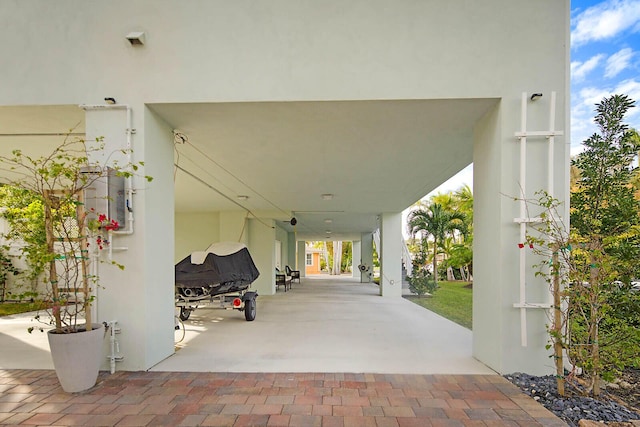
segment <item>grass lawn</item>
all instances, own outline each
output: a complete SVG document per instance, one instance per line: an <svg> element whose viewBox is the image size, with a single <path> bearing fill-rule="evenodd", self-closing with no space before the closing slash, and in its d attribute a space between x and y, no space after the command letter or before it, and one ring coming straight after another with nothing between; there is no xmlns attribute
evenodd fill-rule
<svg viewBox="0 0 640 427"><path fill-rule="evenodd" d="M43 304L38 302L33 303L29 302L5 302L0 304L0 316L4 316L38 310Z"/></svg>
<svg viewBox="0 0 640 427"><path fill-rule="evenodd" d="M415 303L467 328L472 330L472 288L468 282L452 282L444 281L438 283L439 287L431 297L420 297L410 296L406 298Z"/></svg>

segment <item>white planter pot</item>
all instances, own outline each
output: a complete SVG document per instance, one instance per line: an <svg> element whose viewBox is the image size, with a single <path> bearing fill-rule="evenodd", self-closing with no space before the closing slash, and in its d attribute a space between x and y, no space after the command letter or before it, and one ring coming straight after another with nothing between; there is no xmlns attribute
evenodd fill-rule
<svg viewBox="0 0 640 427"><path fill-rule="evenodd" d="M55 370L62 388L67 392L77 392L89 389L95 385L102 359L102 345L105 334L105 330L103 324L94 324L92 331L66 334L56 334L48 332L48 339Z"/></svg>

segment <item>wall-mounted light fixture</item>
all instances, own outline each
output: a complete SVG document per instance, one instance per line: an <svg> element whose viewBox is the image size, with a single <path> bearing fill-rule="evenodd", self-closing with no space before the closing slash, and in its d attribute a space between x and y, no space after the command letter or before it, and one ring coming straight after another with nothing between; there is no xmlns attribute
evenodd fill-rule
<svg viewBox="0 0 640 427"><path fill-rule="evenodd" d="M116 104L116 102L115 98L111 97L105 97L104 99L105 103L112 105Z"/></svg>
<svg viewBox="0 0 640 427"><path fill-rule="evenodd" d="M543 94L541 93L533 93L530 98L531 101L535 101L539 98L543 96Z"/></svg>
<svg viewBox="0 0 640 427"><path fill-rule="evenodd" d="M183 144L189 142L189 139L187 135L183 132L177 129L173 130L174 139L174 143L179 144Z"/></svg>
<svg viewBox="0 0 640 427"><path fill-rule="evenodd" d="M126 35L126 39L129 41L132 46L140 46L144 45L146 40L145 33L143 32L131 32Z"/></svg>

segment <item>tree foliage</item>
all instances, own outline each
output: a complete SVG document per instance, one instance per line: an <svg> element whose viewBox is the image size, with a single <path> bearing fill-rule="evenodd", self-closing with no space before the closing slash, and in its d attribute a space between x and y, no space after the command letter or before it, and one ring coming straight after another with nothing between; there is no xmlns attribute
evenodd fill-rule
<svg viewBox="0 0 640 427"><path fill-rule="evenodd" d="M321 269L327 269L332 274L336 274L338 275L348 271L349 267L351 267L353 262L352 257L352 242L348 241L326 241L322 242L318 242L313 246L326 247L328 263L321 261ZM337 258L338 262L335 261Z"/></svg>
<svg viewBox="0 0 640 427"><path fill-rule="evenodd" d="M620 235L638 222L638 202L634 197L634 190L630 183L635 170L631 165L637 154L638 144L632 137L632 133L623 120L629 109L634 106L633 102L627 95L614 95L597 104L595 120L599 130L583 142L585 150L573 159L572 163L580 172L580 178L571 197L571 225L578 234L583 236L588 235L601 240L606 236Z"/></svg>
<svg viewBox="0 0 640 427"><path fill-rule="evenodd" d="M43 272L46 266L42 252L46 244L46 236L44 224L44 213L42 197L37 193L31 190L9 185L2 185L0 189L0 204L4 209L1 216L7 221L9 228L5 236L8 240L21 240L24 244L22 251L30 268L26 273L28 279L35 281Z"/></svg>
<svg viewBox="0 0 640 427"><path fill-rule="evenodd" d="M122 177L131 177L143 163L129 163L121 168L109 155L104 165L90 160L91 154L103 155L104 147L101 137L88 144L82 139L67 138L47 155L31 156L16 148L9 156L0 156L0 167L12 188L5 188L3 201L11 204L4 214L12 226L12 237L21 242L34 278L42 275L47 286L47 293L43 297L49 304L50 324L54 326L56 333L69 333L92 329L91 312L89 308L93 301L94 287L98 285L98 277L89 270L91 262L97 263L100 258L99 251L104 243L103 234L96 239L90 240L91 233L104 226L118 228L115 221L108 222L104 213L92 212L84 207L84 190L91 188L110 171ZM108 262L123 268L113 261Z"/></svg>
<svg viewBox="0 0 640 427"><path fill-rule="evenodd" d="M432 263L431 270L437 277L438 267L438 254L444 254L445 268L449 267L458 268L470 273L472 262L472 242L473 196L469 187L465 185L453 193L439 194L432 196L428 203L419 203L417 208L409 213L408 220L408 231L412 236L421 235L421 240L414 252L414 264L419 268L424 267L428 259ZM432 246L428 256L428 246Z"/></svg>
<svg viewBox="0 0 640 427"><path fill-rule="evenodd" d="M640 204L636 198L632 182L637 169L633 165L639 146L637 136L623 120L628 112L635 104L627 95L614 95L602 100L596 107L595 121L599 130L583 142L585 149L572 162L581 174L571 198L571 225L574 238L579 244L572 258L582 266L588 287L574 287L570 303L571 316L570 323L573 355L594 379L593 390L598 391L598 380L600 375L607 377L631 361L624 356L623 346L635 343L635 349L640 345L640 340L634 325L638 320L638 300L628 293L625 284L639 273L636 261L640 253Z"/></svg>
<svg viewBox="0 0 640 427"><path fill-rule="evenodd" d="M629 109L634 106L629 97L622 95L613 95L597 103L595 121L599 130L584 142L585 150L572 160L574 178L570 208L571 227L569 231L560 214L561 203L544 192L538 194L538 200L528 202L540 210L541 221L527 235L527 243L540 258L536 275L544 277L549 284L555 285L556 293L554 328L550 329L556 359L562 358L562 349L566 350L572 363L586 371L590 380L588 390L595 395L600 394L600 377L609 378L622 368L638 363L637 350L640 346L640 295L629 292L629 279L638 275L636 262L640 240L640 204L634 196L635 189L631 182L637 170L632 165L639 147L638 141L623 120ZM558 375L562 376L562 366L560 362Z"/></svg>

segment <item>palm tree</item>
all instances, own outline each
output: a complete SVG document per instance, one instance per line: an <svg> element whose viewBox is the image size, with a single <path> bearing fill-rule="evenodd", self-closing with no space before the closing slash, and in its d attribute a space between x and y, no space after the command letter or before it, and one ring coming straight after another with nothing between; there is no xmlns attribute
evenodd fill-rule
<svg viewBox="0 0 640 427"><path fill-rule="evenodd" d="M464 223L465 217L462 213L454 211L447 211L439 203L432 203L424 209L420 209L410 212L408 219L408 226L410 234L414 237L418 232L422 233L424 238L432 236L434 240L433 249L433 270L434 278L437 282L437 253L439 245L445 240L446 236L454 230L460 230Z"/></svg>
<svg viewBox="0 0 640 427"><path fill-rule="evenodd" d="M461 213L465 216L464 227L460 229L461 233L461 237L456 245L451 249L455 253L456 263L463 262L465 264L458 264L461 272L465 279L463 280L471 280L471 273L473 269L472 261L473 257L473 206L474 200L471 188L465 184L454 192L455 210Z"/></svg>

